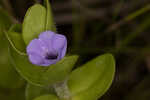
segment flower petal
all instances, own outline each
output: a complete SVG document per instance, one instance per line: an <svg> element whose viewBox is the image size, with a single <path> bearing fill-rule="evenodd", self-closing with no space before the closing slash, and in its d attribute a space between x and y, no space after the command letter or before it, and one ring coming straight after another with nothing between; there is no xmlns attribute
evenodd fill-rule
<svg viewBox="0 0 150 100"><path fill-rule="evenodd" d="M40 55L41 53L42 51L43 53L43 49L41 47L41 42L37 39L35 39L31 41L27 47L27 53L29 54L33 52Z"/></svg>
<svg viewBox="0 0 150 100"><path fill-rule="evenodd" d="M67 42L65 42L65 44L61 52L61 55L60 55L62 59L65 55L67 50Z"/></svg>
<svg viewBox="0 0 150 100"><path fill-rule="evenodd" d="M33 53L29 55L29 59L32 64L38 65L42 65L44 63L44 59L39 55L35 53Z"/></svg>
<svg viewBox="0 0 150 100"><path fill-rule="evenodd" d="M52 44L54 49L59 52L60 51L64 48L64 46L67 42L67 40L65 36L60 34L55 34L53 38Z"/></svg>
<svg viewBox="0 0 150 100"><path fill-rule="evenodd" d="M52 46L52 41L55 35L55 33L51 31L44 31L46 32L42 32L39 36L39 40L43 42L46 46L48 48L48 52L51 53L55 53L56 52Z"/></svg>
<svg viewBox="0 0 150 100"><path fill-rule="evenodd" d="M39 39L45 43L45 46L46 44L49 48L51 46L53 37L55 34L54 32L50 31L44 31L46 32L42 32L39 36Z"/></svg>

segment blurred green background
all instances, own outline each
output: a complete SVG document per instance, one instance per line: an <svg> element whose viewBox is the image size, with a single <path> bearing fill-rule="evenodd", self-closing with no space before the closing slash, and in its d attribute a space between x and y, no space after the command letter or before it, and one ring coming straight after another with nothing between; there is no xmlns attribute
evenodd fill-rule
<svg viewBox="0 0 150 100"><path fill-rule="evenodd" d="M150 96L150 74L149 76L150 68L150 6L150 0L50 0L57 28L58 33L65 34L68 40L68 54L76 54L80 55L77 65L80 65L98 55L109 52L115 56L116 60L116 75L112 85L108 92L99 100L149 100ZM28 8L35 3L42 3L42 0L0 0L0 100L24 100L25 96L24 90L26 86L26 82L20 77L13 67L10 61L8 53L8 44L6 40L3 35L3 32L9 28L11 24L18 23L22 23L25 14Z"/></svg>

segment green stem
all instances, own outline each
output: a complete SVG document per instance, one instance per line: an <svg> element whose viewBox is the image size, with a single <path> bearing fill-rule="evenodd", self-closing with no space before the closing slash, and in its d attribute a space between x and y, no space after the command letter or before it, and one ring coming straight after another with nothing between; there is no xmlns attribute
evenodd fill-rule
<svg viewBox="0 0 150 100"><path fill-rule="evenodd" d="M106 31L107 32L111 32L118 29L120 26L130 21L143 14L147 12L148 11L150 11L150 4L149 4L144 7L140 9L135 12L130 14L118 22L110 26Z"/></svg>
<svg viewBox="0 0 150 100"><path fill-rule="evenodd" d="M59 83L56 83L54 86L54 88L56 93L59 98L63 100L71 100L71 95L68 88L67 84L67 80L64 81Z"/></svg>
<svg viewBox="0 0 150 100"><path fill-rule="evenodd" d="M135 18L140 15L141 15L150 10L150 4L149 4L144 7L140 9L135 12L124 18L125 21L129 21Z"/></svg>
<svg viewBox="0 0 150 100"><path fill-rule="evenodd" d="M131 40L133 40L138 36L145 30L149 28L150 28L150 18L149 20L150 14L137 28L136 30L135 28L135 32L130 33L120 44L119 48L116 50L118 52L125 47L131 42L133 41Z"/></svg>

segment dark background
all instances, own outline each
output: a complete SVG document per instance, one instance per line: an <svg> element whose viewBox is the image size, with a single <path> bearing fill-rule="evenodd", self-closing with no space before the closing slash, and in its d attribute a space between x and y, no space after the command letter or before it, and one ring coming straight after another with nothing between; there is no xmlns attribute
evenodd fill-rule
<svg viewBox="0 0 150 100"><path fill-rule="evenodd" d="M150 68L150 0L50 0L57 28L58 33L66 35L68 40L68 54L76 54L81 55L77 65L80 65L93 58L101 54L110 52L115 56L116 60L116 75L112 85L108 92L99 100L150 100L150 74L149 76ZM13 19L14 23L22 23L25 14L28 8L36 2L42 3L42 0L0 0L1 7L5 9Z"/></svg>

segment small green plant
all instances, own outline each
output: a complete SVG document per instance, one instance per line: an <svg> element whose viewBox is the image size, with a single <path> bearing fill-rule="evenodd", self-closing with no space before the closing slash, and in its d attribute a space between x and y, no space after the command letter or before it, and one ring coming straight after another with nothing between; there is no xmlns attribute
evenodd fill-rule
<svg viewBox="0 0 150 100"><path fill-rule="evenodd" d="M0 21L0 25L6 25L1 28L0 32L1 44L3 38L7 39L6 47L0 47L8 49L8 52L4 52L7 51L5 50L0 51L5 54L8 65L6 64L7 70L4 74L9 70L11 73L11 75L5 78L8 80L1 80L0 85L5 85L6 88L10 87L11 88L19 88L16 86L21 86L25 84L24 79L27 81L27 85L25 91L26 100L96 100L100 98L109 88L114 78L115 70L115 61L113 55L108 53L101 55L88 62L80 66L76 66L76 68L74 68L79 56L77 55L67 55L65 56L67 45L66 39L64 35L57 34L55 23L53 19L52 13L49 1L45 0L45 4L44 6L40 4L36 4L29 8L24 18L23 24L14 24L9 28L7 28L11 25L11 21L8 20L10 18L2 17L2 19L0 14L0 20L7 20L1 23ZM39 37L44 33L42 32L47 32L44 38ZM16 70L21 76L21 77L14 71Z"/></svg>

